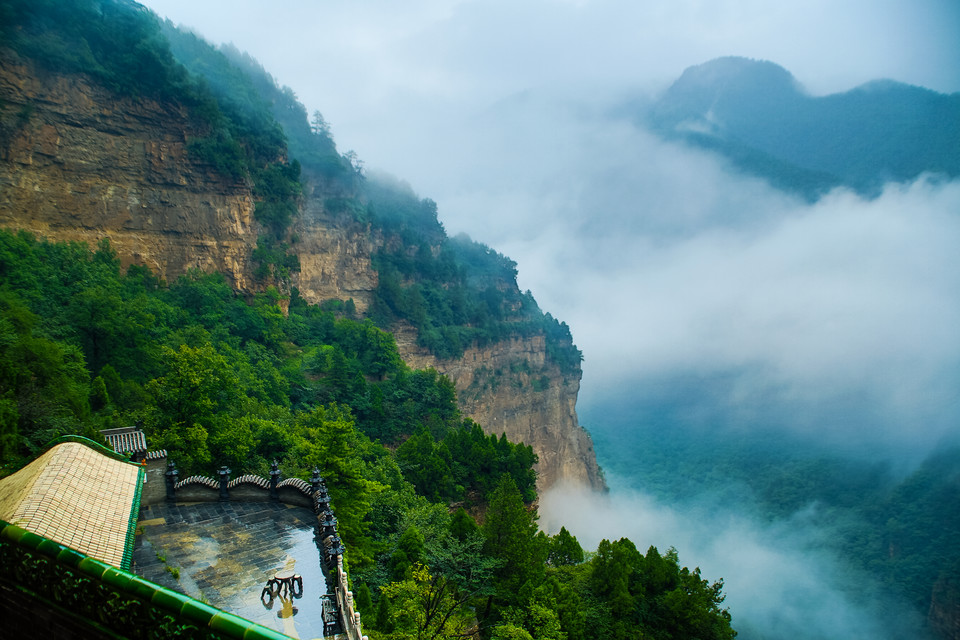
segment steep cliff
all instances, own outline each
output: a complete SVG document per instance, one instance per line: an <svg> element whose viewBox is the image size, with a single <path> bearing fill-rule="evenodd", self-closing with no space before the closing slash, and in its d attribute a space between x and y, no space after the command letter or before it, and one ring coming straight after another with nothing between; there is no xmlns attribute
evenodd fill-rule
<svg viewBox="0 0 960 640"><path fill-rule="evenodd" d="M928 622L937 635L944 640L960 640L960 576L955 567L953 571L945 571L939 580L934 584L928 616Z"/></svg>
<svg viewBox="0 0 960 640"><path fill-rule="evenodd" d="M54 240L84 241L94 245L102 238L109 238L125 264L144 264L169 281L191 268L222 272L237 290L253 289L251 255L258 233L250 187L242 182L233 182L187 155L187 136L196 135L184 107L175 103L120 96L81 74L51 73L5 49L0 54L0 226L25 229Z"/></svg>
<svg viewBox="0 0 960 640"><path fill-rule="evenodd" d="M371 263L371 257L381 240L372 234L369 225L359 223L346 216L333 215L323 206L324 198L318 184L308 184L301 215L294 223L292 232L297 241L293 247L299 258L301 270L292 276L291 284L297 287L302 297L309 303L319 303L329 299L353 300L359 312L364 313L369 305L371 292L377 287L377 274Z"/></svg>
<svg viewBox="0 0 960 640"><path fill-rule="evenodd" d="M268 283L256 277L253 250L262 231L254 216L254 192L247 181L228 179L187 152L187 140L200 134L181 104L118 95L84 74L52 73L5 49L0 54L0 227L25 229L53 240L83 241L92 245L107 237L125 265L142 263L168 282L191 268L222 272L235 289L250 294ZM416 343L416 330L402 327L396 333L403 357L414 367L432 366L454 380L463 412L490 432L529 444L539 456L539 488L569 480L599 489L603 487L589 435L579 426L575 410L580 375L565 374L547 359L544 336L517 337L480 348L467 348L462 358L439 360ZM371 259L384 241L379 232L348 214L331 212L326 205L332 195L320 179L306 180L301 210L287 233L301 266L288 281L308 303L352 299L361 314L367 310L379 279Z"/></svg>
<svg viewBox="0 0 960 640"><path fill-rule="evenodd" d="M589 434L579 424L575 408L580 382L579 376L565 375L545 357L546 348L543 336L519 337L481 348L469 347L460 359L440 360L416 344L416 332L408 325L394 331L402 355L407 362L418 368L433 367L450 378L456 387L462 411L494 435L505 433L511 441L527 443L538 455L538 489L542 490L558 483L573 483L602 491L604 484Z"/></svg>

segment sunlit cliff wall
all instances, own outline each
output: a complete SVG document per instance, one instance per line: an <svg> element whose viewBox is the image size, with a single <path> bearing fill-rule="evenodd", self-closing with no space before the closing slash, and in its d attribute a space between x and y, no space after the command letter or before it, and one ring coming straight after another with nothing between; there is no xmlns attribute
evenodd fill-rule
<svg viewBox="0 0 960 640"><path fill-rule="evenodd" d="M419 368L433 367L454 381L463 412L483 426L486 431L498 435L505 432L509 440L527 443L538 455L538 488L542 490L560 482L569 482L601 490L604 484L589 434L579 424L575 408L580 382L579 370L575 374L565 374L546 358L546 349L543 336L516 338L479 348L468 348L460 360L440 360L416 345L414 328L402 328L395 333L401 353L406 361Z"/></svg>
<svg viewBox="0 0 960 640"><path fill-rule="evenodd" d="M107 236L125 264L136 263L148 266L161 277L170 281L190 268L221 271L236 289L245 290L252 288L250 258L258 236L249 186L229 180L189 158L186 149L187 136L193 135L185 109L176 104L119 96L79 75L60 75L44 71L4 50L0 52L0 226L29 230L56 241L85 241L92 245Z"/></svg>

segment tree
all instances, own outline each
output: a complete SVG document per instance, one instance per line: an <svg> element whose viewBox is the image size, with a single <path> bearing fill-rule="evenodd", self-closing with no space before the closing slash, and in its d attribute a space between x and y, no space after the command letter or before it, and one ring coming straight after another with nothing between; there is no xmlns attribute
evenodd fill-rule
<svg viewBox="0 0 960 640"><path fill-rule="evenodd" d="M462 542L472 536L479 534L479 528L473 518L467 513L463 507L460 507L451 517L449 528L450 533L453 537Z"/></svg>
<svg viewBox="0 0 960 640"><path fill-rule="evenodd" d="M314 110L310 124L311 133L316 136L332 139L330 124L324 118L319 110Z"/></svg>
<svg viewBox="0 0 960 640"><path fill-rule="evenodd" d="M486 517L482 530L485 540L484 550L490 556L502 562L500 568L495 572L497 588L496 600L505 605L517 604L522 601L523 593L530 590L535 582L543 575L547 550L537 541L537 515L535 510L528 510L512 477L504 473L490 497Z"/></svg>
<svg viewBox="0 0 960 640"><path fill-rule="evenodd" d="M392 629L384 635L391 640L411 639L422 640L432 640L464 637L472 622L472 617L457 598L448 581L442 576L431 572L424 564L418 564L413 568L409 579L387 585L381 589L380 599L387 602L387 613L383 616L378 615L377 625L382 629Z"/></svg>
<svg viewBox="0 0 960 640"><path fill-rule="evenodd" d="M409 526L399 538L396 549L391 557L389 564L394 580L403 580L414 566L418 564L423 564L425 560L424 537L416 526Z"/></svg>
<svg viewBox="0 0 960 640"><path fill-rule="evenodd" d="M504 613L503 621L493 628L492 640L534 639L539 640L567 640L567 635L562 631L560 622L555 611L539 602L532 600L522 607L512 607Z"/></svg>
<svg viewBox="0 0 960 640"><path fill-rule="evenodd" d="M602 540L591 562L590 586L593 593L605 603L610 616L610 632L613 638L633 638L641 628L646 636L655 640L668 640L674 638L695 638L707 640L730 640L737 635L730 625L729 611L719 608L724 599L722 592L722 580L711 584L701 578L699 569L692 570L680 567L676 550L671 548L666 555L661 555L655 547L650 547L645 555L641 555L630 540L623 538L614 542Z"/></svg>
<svg viewBox="0 0 960 640"><path fill-rule="evenodd" d="M372 543L367 534L370 525L367 518L374 495L387 487L372 479L365 459L378 445L374 445L356 429L348 410L335 404L326 407L320 406L297 415L293 427L294 442L289 453L290 464L288 471L289 475L306 476L315 468L322 470L338 520L338 531L349 549L352 566L359 567L372 561Z"/></svg>
<svg viewBox="0 0 960 640"><path fill-rule="evenodd" d="M582 563L584 558L584 553L576 538L569 533L563 526L560 531L550 539L549 546L549 551L547 559L548 563L553 566L570 565Z"/></svg>

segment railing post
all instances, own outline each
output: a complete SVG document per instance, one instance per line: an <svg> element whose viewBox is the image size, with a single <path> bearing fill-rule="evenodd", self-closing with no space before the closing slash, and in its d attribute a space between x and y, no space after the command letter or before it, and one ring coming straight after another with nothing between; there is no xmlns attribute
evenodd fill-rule
<svg viewBox="0 0 960 640"><path fill-rule="evenodd" d="M320 490L314 493L314 508L315 512L318 516L322 516L325 512L329 510L329 495L325 486L326 485L321 485Z"/></svg>
<svg viewBox="0 0 960 640"><path fill-rule="evenodd" d="M171 459L168 463L168 469L165 473L166 481L166 499L171 502L175 500L175 488L178 478L179 473L174 462Z"/></svg>
<svg viewBox="0 0 960 640"><path fill-rule="evenodd" d="M271 464L270 477L270 498L273 500L279 500L279 495L277 490L277 486L279 482L280 471L279 470L278 463L275 459Z"/></svg>
<svg viewBox="0 0 960 640"><path fill-rule="evenodd" d="M321 477L319 469L315 467L312 475L310 480L312 487L312 493L314 494L318 491L323 483L323 478Z"/></svg>
<svg viewBox="0 0 960 640"><path fill-rule="evenodd" d="M219 501L229 501L229 495L227 487L230 477L231 470L225 465L218 471L219 479L219 488L220 492L219 497Z"/></svg>

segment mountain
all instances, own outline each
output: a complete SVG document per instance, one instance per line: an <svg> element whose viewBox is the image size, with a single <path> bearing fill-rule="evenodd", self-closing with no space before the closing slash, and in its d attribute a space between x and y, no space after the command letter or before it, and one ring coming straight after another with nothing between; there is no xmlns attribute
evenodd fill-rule
<svg viewBox="0 0 960 640"><path fill-rule="evenodd" d="M218 50L193 34L179 32L134 2L117 1L3 3L0 12L0 228L27 230L52 241L81 241L93 246L107 238L123 266L146 265L160 280L173 281L192 270L221 273L233 290L247 297L276 290L282 305L309 303L368 318L397 333L401 354L411 363L449 374L462 398L462 410L496 435L528 443L539 456L540 488L562 480L603 488L589 435L579 426L574 408L580 381L580 356L565 325L539 309L532 297L519 291L513 261L468 239L448 239L432 202L419 197L398 181L365 175L356 156L338 153L330 131L318 113L311 121L291 90L279 87L260 66L233 49ZM389 442L402 434L374 434Z"/></svg>
<svg viewBox="0 0 960 640"><path fill-rule="evenodd" d="M911 181L925 172L955 178L960 172L960 94L945 95L930 90L888 80L873 81L846 92L819 97L809 95L789 72L774 63L726 56L690 68L649 108L634 107L635 118L661 135L715 151L729 159L736 167L769 180L775 186L814 199L833 187L846 186L866 195L877 194L884 183Z"/></svg>

